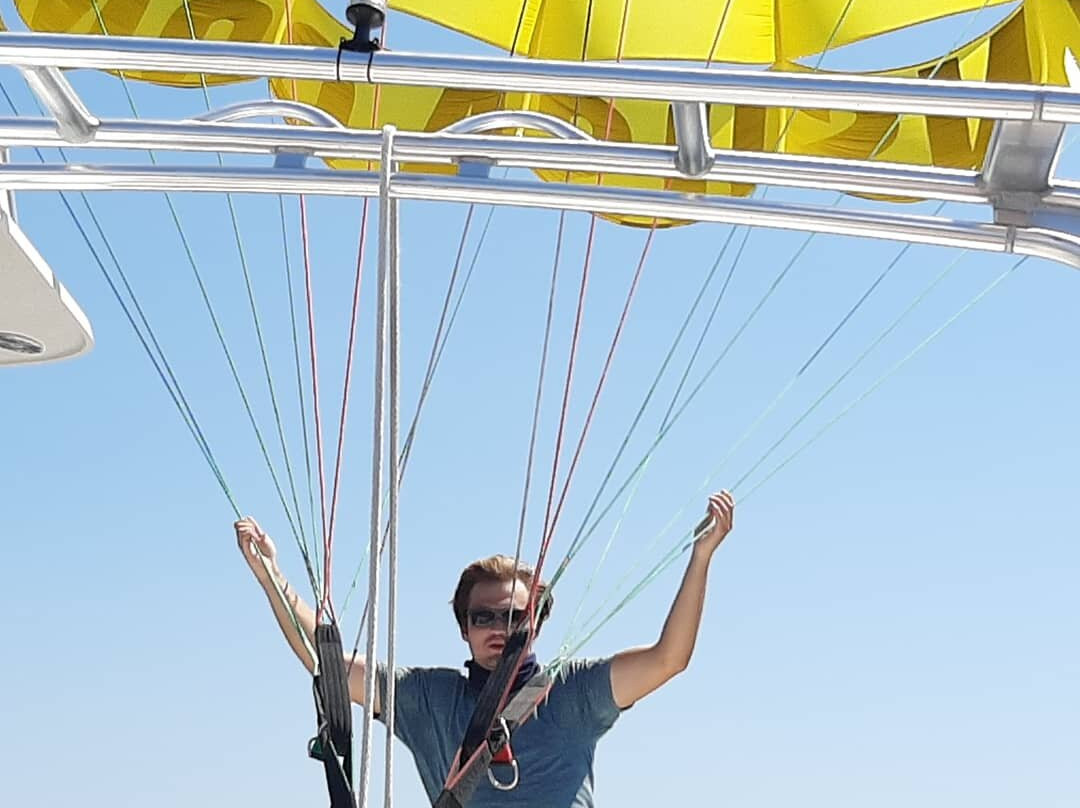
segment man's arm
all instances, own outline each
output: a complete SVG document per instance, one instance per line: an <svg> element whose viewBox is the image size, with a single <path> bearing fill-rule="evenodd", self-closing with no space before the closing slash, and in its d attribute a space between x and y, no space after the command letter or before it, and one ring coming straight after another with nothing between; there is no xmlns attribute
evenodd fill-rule
<svg viewBox="0 0 1080 808"><path fill-rule="evenodd" d="M656 690L688 666L697 638L705 597L708 569L714 553L732 527L734 503L730 493L724 492L710 497L709 512L714 521L713 527L696 541L679 589L670 610L659 639L653 645L624 651L613 657L610 670L612 690L616 705L624 709Z"/></svg>
<svg viewBox="0 0 1080 808"><path fill-rule="evenodd" d="M276 549L273 542L251 518L238 521L235 526L239 545L244 557L267 597L279 627L293 652L309 672L314 673L314 662L298 628L313 648L315 644L316 613L291 586L276 564ZM365 692L364 682L366 666L363 658L358 658L350 665L346 656L350 697L353 702L363 705ZM278 593L279 588L290 605L287 609ZM378 712L379 698L376 692L374 711Z"/></svg>

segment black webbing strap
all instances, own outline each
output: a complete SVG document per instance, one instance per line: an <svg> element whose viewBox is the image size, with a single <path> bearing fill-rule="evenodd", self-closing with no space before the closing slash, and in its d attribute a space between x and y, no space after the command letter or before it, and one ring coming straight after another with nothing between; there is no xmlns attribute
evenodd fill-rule
<svg viewBox="0 0 1080 808"><path fill-rule="evenodd" d="M309 744L309 755L322 762L324 766L331 808L355 808L352 791L352 717L347 676L340 634L335 624L316 626L315 641L319 672L313 681L318 727L317 734Z"/></svg>
<svg viewBox="0 0 1080 808"><path fill-rule="evenodd" d="M501 713L493 715L478 751L474 747L475 757L466 757L463 749L459 757L462 768L459 778L451 788L444 788L434 804L434 808L463 808L481 781L487 776L494 758L503 746L508 743L514 730L526 722L549 691L552 682L547 674L542 671L533 677L515 693Z"/></svg>
<svg viewBox="0 0 1080 808"><path fill-rule="evenodd" d="M499 662L482 688L461 745L459 759L463 763L468 760L482 743L486 740L497 717L503 697L508 690L510 683L517 674L528 645L529 635L527 628L520 628L509 636L501 654Z"/></svg>

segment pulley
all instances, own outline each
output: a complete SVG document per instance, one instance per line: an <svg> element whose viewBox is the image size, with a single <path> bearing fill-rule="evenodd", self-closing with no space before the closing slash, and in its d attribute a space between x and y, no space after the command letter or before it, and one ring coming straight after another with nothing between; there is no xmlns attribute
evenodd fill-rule
<svg viewBox="0 0 1080 808"><path fill-rule="evenodd" d="M354 27L354 32L351 40L342 40L341 49L364 53L370 53L381 49L381 41L373 35L373 31L383 28L386 16L387 0L351 0L346 9L346 18Z"/></svg>

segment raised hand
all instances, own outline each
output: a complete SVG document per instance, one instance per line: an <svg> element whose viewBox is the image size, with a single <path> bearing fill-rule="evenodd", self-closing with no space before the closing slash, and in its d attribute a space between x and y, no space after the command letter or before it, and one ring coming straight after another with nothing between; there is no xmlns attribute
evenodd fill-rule
<svg viewBox="0 0 1080 808"><path fill-rule="evenodd" d="M718 547L731 530L733 526L734 506L734 499L730 492L722 491L710 496L707 510L708 514L697 534L697 543L703 550L712 551Z"/></svg>
<svg viewBox="0 0 1080 808"><path fill-rule="evenodd" d="M252 517L244 517L234 524L239 548L249 566L256 577L261 582L265 581L277 570L276 557L276 548L272 540L260 527Z"/></svg>

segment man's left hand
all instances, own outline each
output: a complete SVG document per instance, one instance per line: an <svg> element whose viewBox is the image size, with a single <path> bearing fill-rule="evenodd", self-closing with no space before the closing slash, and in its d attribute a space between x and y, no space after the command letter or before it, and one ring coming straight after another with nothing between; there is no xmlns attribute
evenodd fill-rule
<svg viewBox="0 0 1080 808"><path fill-rule="evenodd" d="M709 552L715 551L733 527L734 499L730 492L723 491L709 496L708 513L712 522L711 526L698 537L697 546L703 550Z"/></svg>

